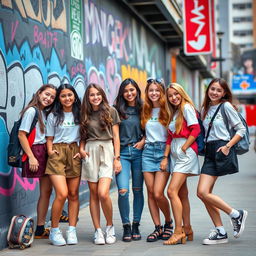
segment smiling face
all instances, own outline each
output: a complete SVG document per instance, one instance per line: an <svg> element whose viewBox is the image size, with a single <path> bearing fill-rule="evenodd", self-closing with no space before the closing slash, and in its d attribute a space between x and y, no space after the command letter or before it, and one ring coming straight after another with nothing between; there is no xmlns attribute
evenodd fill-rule
<svg viewBox="0 0 256 256"><path fill-rule="evenodd" d="M220 103L222 98L225 96L225 92L224 90L218 82L216 82L212 84L209 88L208 93L208 97L210 98L212 105L215 105Z"/></svg>
<svg viewBox="0 0 256 256"><path fill-rule="evenodd" d="M182 100L182 98L178 91L173 88L169 88L167 92L168 101L171 102L169 103L176 107L179 106Z"/></svg>
<svg viewBox="0 0 256 256"><path fill-rule="evenodd" d="M137 95L137 89L132 84L128 84L124 89L123 97L127 102L129 106L135 106L136 99Z"/></svg>
<svg viewBox="0 0 256 256"><path fill-rule="evenodd" d="M60 93L59 98L60 102L63 107L64 112L70 112L72 111L72 107L75 100L75 96L73 92L69 89L63 89Z"/></svg>
<svg viewBox="0 0 256 256"><path fill-rule="evenodd" d="M98 89L92 87L92 88L89 89L89 103L93 106L91 107L95 110L98 110L99 106L100 105L102 101L102 96Z"/></svg>
<svg viewBox="0 0 256 256"><path fill-rule="evenodd" d="M55 98L56 94L56 90L52 88L48 87L50 88L47 88L38 94L39 100L40 103L42 108L44 108L50 106L53 102Z"/></svg>
<svg viewBox="0 0 256 256"><path fill-rule="evenodd" d="M161 93L158 85L154 83L153 83L149 85L148 90L148 98L152 101L153 105L157 103L158 103L159 99L160 99Z"/></svg>

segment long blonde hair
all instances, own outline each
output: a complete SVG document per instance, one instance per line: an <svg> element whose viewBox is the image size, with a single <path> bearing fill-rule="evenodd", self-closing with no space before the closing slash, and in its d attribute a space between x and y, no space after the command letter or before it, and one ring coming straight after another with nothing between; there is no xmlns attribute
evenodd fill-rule
<svg viewBox="0 0 256 256"><path fill-rule="evenodd" d="M191 104L193 106L194 110L195 108L194 104L192 100L189 96L185 91L181 85L177 83L171 83L166 90L167 103L170 114L170 117L169 122L173 120L174 115L176 112L176 110L178 114L177 115L176 122L175 126L176 134L179 134L182 128L182 126L184 119L184 105L187 103ZM181 103L176 107L172 105L169 101L168 96L168 90L171 88L175 89L180 95L181 97Z"/></svg>
<svg viewBox="0 0 256 256"><path fill-rule="evenodd" d="M158 117L158 121L164 126L166 127L168 125L169 115L167 110L166 112L166 101L165 92L163 84L161 84L155 81L151 81L153 82L148 82L146 87L145 90L145 99L144 104L142 109L141 118L141 125L144 130L146 125L146 124L149 119L151 118L152 114L153 104L149 98L148 96L149 86L152 84L158 85L157 86L160 92L160 96L159 101L160 109Z"/></svg>

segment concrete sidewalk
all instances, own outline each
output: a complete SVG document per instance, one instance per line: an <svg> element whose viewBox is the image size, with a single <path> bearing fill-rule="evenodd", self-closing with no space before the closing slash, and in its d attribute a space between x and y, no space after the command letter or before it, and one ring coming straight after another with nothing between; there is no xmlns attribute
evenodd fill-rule
<svg viewBox="0 0 256 256"><path fill-rule="evenodd" d="M230 219L226 214L222 214L224 224L229 236L229 244L206 246L201 244L203 239L208 235L210 230L213 226L203 204L196 196L196 188L199 177L191 177L188 181L190 192L191 214L191 219L194 232L194 242L188 242L184 245L166 246L162 245L162 240L152 243L147 243L146 240L147 235L152 232L154 228L147 205L146 190L145 191L145 205L140 228L142 235L142 241L134 241L127 243L121 241L122 235L122 228L117 203L117 191L113 192L111 195L113 201L114 215L114 220L117 236L117 242L113 245L93 245L93 236L94 232L88 206L81 210L79 216L80 219L77 228L79 241L79 245L59 247L50 245L48 240L35 240L32 247L22 251L17 249L6 249L0 252L0 256L13 256L20 255L25 256L44 255L48 256L59 255L98 255L111 256L120 255L124 256L128 255L145 256L162 255L160 256L179 255L188 255L192 256L211 255L249 256L256 255L256 201L255 197L256 193L256 168L255 153L252 149L249 153L239 157L240 171L238 174L228 176L220 178L215 189L215 193L218 194L231 205L235 208L240 209L247 209L249 214L247 219L245 231L239 240L234 238ZM61 224L62 231L65 235L67 224ZM104 218L102 218L102 225L104 228Z"/></svg>

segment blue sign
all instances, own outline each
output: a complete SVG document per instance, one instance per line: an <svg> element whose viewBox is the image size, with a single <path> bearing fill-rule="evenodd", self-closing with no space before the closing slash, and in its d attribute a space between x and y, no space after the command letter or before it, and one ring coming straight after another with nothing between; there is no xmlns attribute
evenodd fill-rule
<svg viewBox="0 0 256 256"><path fill-rule="evenodd" d="M247 94L256 93L256 77L253 75L249 74L245 74L243 75L234 75L232 81L232 92L242 94L242 93Z"/></svg>

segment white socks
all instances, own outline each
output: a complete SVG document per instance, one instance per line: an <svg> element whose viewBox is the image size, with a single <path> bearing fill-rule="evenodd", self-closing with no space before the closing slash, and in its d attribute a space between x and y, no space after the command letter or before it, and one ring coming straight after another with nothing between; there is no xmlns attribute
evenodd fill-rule
<svg viewBox="0 0 256 256"><path fill-rule="evenodd" d="M239 214L238 210L234 209L233 208L229 215L231 218L238 218L240 214Z"/></svg>

